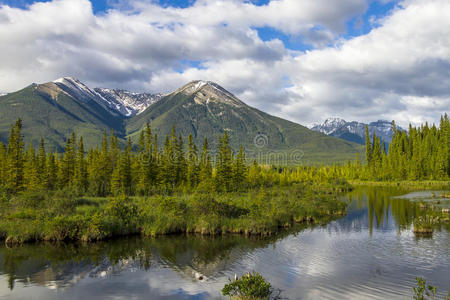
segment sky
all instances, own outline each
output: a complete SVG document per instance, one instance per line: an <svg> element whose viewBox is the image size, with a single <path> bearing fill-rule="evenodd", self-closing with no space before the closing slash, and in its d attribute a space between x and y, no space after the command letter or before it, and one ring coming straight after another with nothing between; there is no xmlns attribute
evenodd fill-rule
<svg viewBox="0 0 450 300"><path fill-rule="evenodd" d="M441 114L450 112L450 0L158 0L0 0L0 92L6 93L18 90L33 82L40 83L51 81L63 76L75 77L91 87L121 88L139 92L167 93L193 80L209 80L218 83L248 104L271 114L306 125L321 122L330 117L367 122L383 119L394 120L402 126L415 125L425 122L438 123Z"/></svg>

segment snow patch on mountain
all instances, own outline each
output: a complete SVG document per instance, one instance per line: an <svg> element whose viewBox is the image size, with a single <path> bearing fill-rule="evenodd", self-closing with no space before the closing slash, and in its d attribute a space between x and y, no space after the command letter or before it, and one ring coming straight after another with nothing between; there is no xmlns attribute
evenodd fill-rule
<svg viewBox="0 0 450 300"><path fill-rule="evenodd" d="M60 88L73 95L73 94L77 95L83 100L88 100L96 97L94 92L81 82L79 80L72 77L63 77L53 81L53 83L57 84Z"/></svg>
<svg viewBox="0 0 450 300"><path fill-rule="evenodd" d="M321 132L326 134L329 135L333 133L339 128L346 125L346 121L340 118L328 118L321 126Z"/></svg>
<svg viewBox="0 0 450 300"><path fill-rule="evenodd" d="M328 118L324 123L315 125L310 129L332 136L341 138L346 140L363 144L365 139L365 126L368 125L370 138L372 138L374 133L383 140L388 143L392 140L393 130L391 122L384 120L380 120L367 124L355 121L348 122L342 119L338 118ZM403 130L403 129L397 126L397 129Z"/></svg>
<svg viewBox="0 0 450 300"><path fill-rule="evenodd" d="M131 116L136 115L141 113L150 106L160 100L163 96L162 94L140 93L136 93L118 89L94 88L95 92L99 95L106 104L115 109L125 116Z"/></svg>
<svg viewBox="0 0 450 300"><path fill-rule="evenodd" d="M115 115L118 114L128 117L139 114L151 105L160 100L164 96L160 94L140 93L135 93L124 90L100 88L91 89L76 78L70 77L62 77L53 81L59 88L68 94L82 101L88 102L89 101L93 101L105 108L106 110Z"/></svg>

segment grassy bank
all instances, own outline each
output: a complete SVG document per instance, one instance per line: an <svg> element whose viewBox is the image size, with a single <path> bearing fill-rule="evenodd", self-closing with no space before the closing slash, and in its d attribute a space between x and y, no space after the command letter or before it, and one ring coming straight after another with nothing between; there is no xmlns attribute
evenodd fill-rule
<svg viewBox="0 0 450 300"><path fill-rule="evenodd" d="M290 227L295 223L308 222L312 223L325 222L333 216L345 214L346 205L335 198L338 192L347 189L348 185L303 185L299 184L288 187L279 187L268 189L260 189L237 193L180 193L169 196L158 195L147 197L133 197L103 198L79 197L64 191L52 194L29 192L0 200L0 237L8 243L18 243L42 240L58 241L63 240L78 240L89 241L100 240L122 235L141 234L145 236L152 236L176 233L196 233L206 235L237 233L251 235L270 235L285 227Z"/></svg>
<svg viewBox="0 0 450 300"><path fill-rule="evenodd" d="M415 189L450 189L450 181L435 181L431 180L413 181L409 180L401 181L366 181L354 180L348 182L352 185L357 186L365 185L363 186L386 186L403 187Z"/></svg>

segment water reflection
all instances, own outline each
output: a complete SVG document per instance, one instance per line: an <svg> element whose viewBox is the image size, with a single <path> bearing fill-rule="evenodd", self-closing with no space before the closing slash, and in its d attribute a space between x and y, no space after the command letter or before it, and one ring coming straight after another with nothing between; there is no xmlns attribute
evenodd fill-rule
<svg viewBox="0 0 450 300"><path fill-rule="evenodd" d="M299 226L291 231L283 232L275 236L262 238L256 237L246 237L238 235L218 237L184 236L169 236L145 239L137 236L90 244L82 243L50 243L28 244L21 246L9 248L4 246L0 247L0 273L7 278L8 288L12 291L17 283L21 283L25 286L41 285L54 289L63 289L76 284L84 278L104 278L118 275L123 272L149 271L153 268L169 268L175 271L185 279L194 282L202 282L213 281L216 276L250 252L254 252L259 248L263 248L303 228Z"/></svg>
<svg viewBox="0 0 450 300"><path fill-rule="evenodd" d="M392 230L396 229L399 233L403 230L407 230L411 229L412 224L415 218L426 215L426 211L420 208L420 202L432 202L436 199L439 199L438 208L447 207L450 203L449 199L441 199L437 198L433 199L433 195L440 195L443 191L427 191L416 193L409 193L407 189L403 189L394 187L361 187L343 197L349 204L351 214L357 213L364 214L367 212L368 220L364 220L358 215L358 219L369 226L369 231L371 235L374 229L381 230ZM346 219L352 219L351 216Z"/></svg>
<svg viewBox="0 0 450 300"><path fill-rule="evenodd" d="M411 298L411 288L414 284L415 276L424 276L431 283L438 286L439 297L443 298L445 290L450 290L450 237L448 224L439 230L429 239L417 239L412 232L411 228L414 217L423 213L415 199L395 198L408 192L394 188L359 188L344 197L349 204L348 215L327 225L311 228L299 227L268 238L249 238L234 236L212 238L193 236L172 236L149 239L134 237L93 244L56 244L44 243L11 248L0 246L0 298L66 299L95 298L150 298L154 299L181 298L209 299L220 296L220 290L230 277L252 270L258 271L276 287L283 290L283 296L293 299L376 299Z"/></svg>

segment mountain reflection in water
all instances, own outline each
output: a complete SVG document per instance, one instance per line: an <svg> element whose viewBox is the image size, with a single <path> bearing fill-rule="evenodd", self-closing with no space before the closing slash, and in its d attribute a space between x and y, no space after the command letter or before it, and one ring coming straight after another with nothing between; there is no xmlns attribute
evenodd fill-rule
<svg viewBox="0 0 450 300"><path fill-rule="evenodd" d="M436 229L430 238L417 238L412 232L412 220L421 213L419 202L409 198L396 198L409 192L397 188L361 187L343 197L349 204L347 216L322 226L307 227L301 226L268 238L247 238L243 236L206 237L194 236L170 236L147 239L132 237L91 244L61 244L48 243L30 244L9 248L0 245L0 298L66 299L115 298L121 299L138 298L164 299L181 298L207 299L220 296L221 287L236 273L240 274L253 270L261 273L275 287L283 290L282 295L290 299L411 299L416 276L423 276L432 284L438 286L439 298L444 298L450 290L450 231L447 224ZM432 192L423 192L422 197L429 197Z"/></svg>

